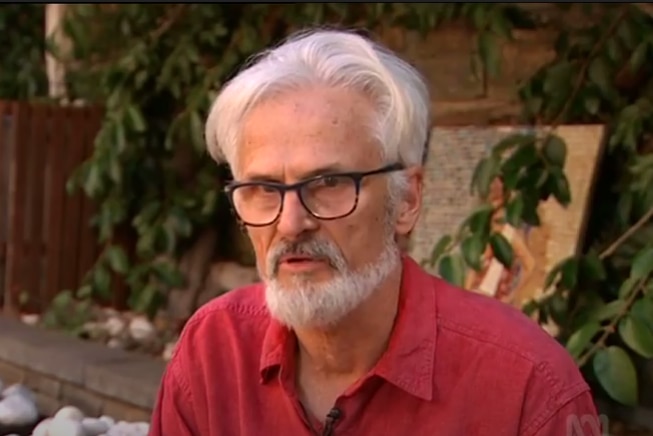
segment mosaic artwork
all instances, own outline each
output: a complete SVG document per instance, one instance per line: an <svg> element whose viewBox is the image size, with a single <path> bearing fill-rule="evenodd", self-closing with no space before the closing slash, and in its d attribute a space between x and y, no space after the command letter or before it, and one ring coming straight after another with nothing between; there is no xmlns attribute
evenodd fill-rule
<svg viewBox="0 0 653 436"><path fill-rule="evenodd" d="M556 131L567 143L567 157L565 169L570 185L572 201L566 209L551 199L541 204L539 212L542 225L534 228L515 228L504 222L493 230L501 232L512 245L515 255L514 268L507 269L486 249L482 268L480 272L468 269L464 288L487 294L516 306L520 306L543 295L543 286L547 272L561 260L577 253L584 232L597 164L603 151L604 127L593 126L563 126ZM489 127L440 127L433 129L430 141L426 166L424 202L420 219L411 237L409 253L418 261L428 258L434 245L442 235L453 233L474 208L480 204L480 200L470 193L470 183L473 171L477 163L495 144L508 135L526 131L526 128L493 126ZM492 185L491 192L502 193L500 182L497 178Z"/></svg>

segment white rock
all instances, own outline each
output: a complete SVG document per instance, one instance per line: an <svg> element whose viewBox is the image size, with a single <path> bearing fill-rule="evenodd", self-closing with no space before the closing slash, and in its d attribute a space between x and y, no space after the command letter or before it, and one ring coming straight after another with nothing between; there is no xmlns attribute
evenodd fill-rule
<svg viewBox="0 0 653 436"><path fill-rule="evenodd" d="M169 361L172 357L176 347L177 342L173 340L173 342L166 343L164 349L162 353L162 357L165 361Z"/></svg>
<svg viewBox="0 0 653 436"><path fill-rule="evenodd" d="M109 340L106 345L110 348L118 349L125 348L125 342L120 338L114 337Z"/></svg>
<svg viewBox="0 0 653 436"><path fill-rule="evenodd" d="M50 424L48 436L86 436L84 429L80 421L78 420L62 417L58 418L54 418Z"/></svg>
<svg viewBox="0 0 653 436"><path fill-rule="evenodd" d="M18 394L14 394L6 397L0 401L0 424L7 426L19 426L35 424L39 417L38 411L35 404L23 395Z"/></svg>
<svg viewBox="0 0 653 436"><path fill-rule="evenodd" d="M79 408L72 406L64 406L56 412L54 416L54 420L63 419L73 420L80 422L84 419L85 415Z"/></svg>
<svg viewBox="0 0 653 436"><path fill-rule="evenodd" d="M43 420L33 429L32 436L51 436L50 431L49 433L50 427L50 425L52 421L52 418L47 418Z"/></svg>
<svg viewBox="0 0 653 436"><path fill-rule="evenodd" d="M38 324L40 320L40 316L37 314L22 314L20 317L22 322L27 325L34 326Z"/></svg>
<svg viewBox="0 0 653 436"><path fill-rule="evenodd" d="M145 343L151 341L156 335L156 330L151 322L146 317L142 315L138 315L133 318L129 324L129 333L133 339L140 343Z"/></svg>
<svg viewBox="0 0 653 436"><path fill-rule="evenodd" d="M113 427L115 424L116 423L115 419L107 415L103 415L99 417L99 421L100 420L107 423L109 427Z"/></svg>
<svg viewBox="0 0 653 436"><path fill-rule="evenodd" d="M111 337L116 337L120 335L123 331L125 329L126 323L123 319L118 316L113 316L108 318L104 325L104 328L108 333Z"/></svg>
<svg viewBox="0 0 653 436"><path fill-rule="evenodd" d="M107 421L97 418L84 418L81 423L86 436L98 436L107 432L108 432L111 426Z"/></svg>
<svg viewBox="0 0 653 436"><path fill-rule="evenodd" d="M34 404L36 402L36 398L34 393L30 389L25 386L21 384L12 384L3 390L0 397L5 398L12 396L21 396Z"/></svg>

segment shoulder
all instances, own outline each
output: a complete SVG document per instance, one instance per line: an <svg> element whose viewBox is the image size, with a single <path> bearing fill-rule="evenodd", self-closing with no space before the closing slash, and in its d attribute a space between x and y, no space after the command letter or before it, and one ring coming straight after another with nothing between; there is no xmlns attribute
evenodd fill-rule
<svg viewBox="0 0 653 436"><path fill-rule="evenodd" d="M192 365L201 364L200 360L205 356L214 355L213 350L221 349L221 353L238 352L243 345L253 346L262 340L270 320L269 313L265 305L264 288L262 284L258 283L230 291L206 303L195 312L187 322L180 335L174 354L170 363L183 366L191 363L186 361L189 356L193 356ZM247 337L247 342L242 341Z"/></svg>
<svg viewBox="0 0 653 436"><path fill-rule="evenodd" d="M497 375L510 374L505 380L514 388L518 386L523 395L524 426L529 421L533 426L551 417L563 406L590 390L575 362L563 346L534 321L517 309L489 297L460 289L434 277L438 306L438 343L442 340L443 346L455 350L458 359L474 362L480 366L481 376L496 380Z"/></svg>

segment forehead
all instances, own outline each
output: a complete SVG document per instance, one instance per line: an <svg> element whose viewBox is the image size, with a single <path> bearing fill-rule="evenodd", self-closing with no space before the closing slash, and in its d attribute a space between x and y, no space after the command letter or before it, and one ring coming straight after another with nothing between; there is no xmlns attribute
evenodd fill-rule
<svg viewBox="0 0 653 436"><path fill-rule="evenodd" d="M288 92L262 102L252 109L244 120L238 155L236 172L240 178L266 177L284 180L299 179L317 172L321 169L336 170L351 170L370 167L380 160L379 149L372 134L375 116L372 104L365 96L354 92L330 88L314 88Z"/></svg>

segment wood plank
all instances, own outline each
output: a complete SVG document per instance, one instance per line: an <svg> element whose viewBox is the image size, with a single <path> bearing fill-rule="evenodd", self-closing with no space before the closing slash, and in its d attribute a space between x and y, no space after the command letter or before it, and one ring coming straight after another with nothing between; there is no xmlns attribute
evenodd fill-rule
<svg viewBox="0 0 653 436"><path fill-rule="evenodd" d="M64 265L61 273L63 289L74 291L78 288L79 242L81 217L82 193L76 192L72 195L65 194L64 207L63 240L62 240ZM83 138L78 128L85 122L83 109L67 106L64 110L66 115L65 126L66 131L64 171L66 182L70 178L77 167L83 160L84 147Z"/></svg>
<svg viewBox="0 0 653 436"><path fill-rule="evenodd" d="M48 188L48 227L46 237L46 247L47 251L46 258L46 275L45 292L48 297L52 297L63 289L61 276L64 252L62 245L63 233L65 190L65 174L64 161L66 149L65 144L67 138L65 125L66 121L64 108L57 107L52 110L51 122L56 134L51 135L47 143L49 156L48 163L49 167L47 184Z"/></svg>
<svg viewBox="0 0 653 436"><path fill-rule="evenodd" d="M10 155L10 148L8 138L7 117L9 109L9 105L4 101L0 100L0 308L4 299L7 242L8 236L8 213L10 165L13 159Z"/></svg>
<svg viewBox="0 0 653 436"><path fill-rule="evenodd" d="M28 248L24 270L26 278L27 288L36 301L37 305L29 304L28 311L36 311L45 309L50 302L44 290L43 283L44 260L41 248L44 240L44 214L45 192L44 179L48 149L46 143L48 139L49 125L50 105L40 104L31 106L31 120L30 127L31 135L29 143L29 191L27 201L30 205L30 210Z"/></svg>
<svg viewBox="0 0 653 436"><path fill-rule="evenodd" d="M98 255L98 235L96 230L91 224L91 220L96 212L96 206L90 198L84 196L82 203L82 218L79 254L80 252L80 261L78 273L78 282L82 283L86 275L94 264ZM83 160L92 156L94 148L94 142L102 122L103 112L98 108L88 108L83 131L84 135L84 149Z"/></svg>
<svg viewBox="0 0 653 436"><path fill-rule="evenodd" d="M26 193L28 149L25 142L30 138L29 125L30 107L24 102L11 102L11 111L13 120L10 138L10 145L15 158L10 173L9 206L9 218L7 252L7 263L5 281L4 311L7 316L17 316L19 309L18 304L20 295L25 289L25 278L22 274L23 270L24 252Z"/></svg>

